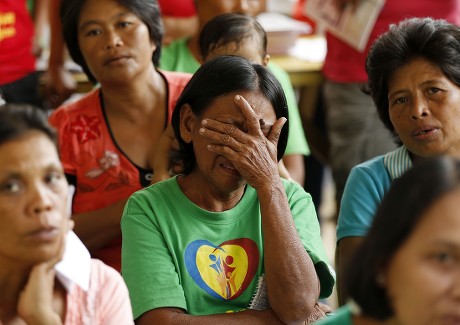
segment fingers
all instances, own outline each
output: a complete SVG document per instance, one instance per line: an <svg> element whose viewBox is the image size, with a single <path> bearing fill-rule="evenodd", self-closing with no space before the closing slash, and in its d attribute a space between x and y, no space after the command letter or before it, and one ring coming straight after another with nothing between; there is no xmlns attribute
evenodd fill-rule
<svg viewBox="0 0 460 325"><path fill-rule="evenodd" d="M277 146L282 129L287 120L284 116L276 121L271 129L269 134L267 138L268 138L268 140Z"/></svg>
<svg viewBox="0 0 460 325"><path fill-rule="evenodd" d="M202 120L202 126L199 131L199 133L209 139L213 144L218 145L222 145L227 146L231 148L236 151L240 151L238 149L241 144L244 144L244 138L242 135L243 132L232 125L223 123L217 121L211 120ZM218 125L223 131L215 131L213 130L218 129Z"/></svg>
<svg viewBox="0 0 460 325"><path fill-rule="evenodd" d="M255 140L256 141L261 141L267 139L276 146L278 142L282 129L287 120L287 119L283 117L276 120L274 124L259 118L255 113L253 109L245 99L245 98L240 95L236 95L234 99L237 105L243 114L245 119L245 123L247 130L242 130L238 127L232 124L226 123L212 119L204 119L201 123L200 134L212 141L214 145L218 145L227 146L238 152L242 150L242 145L248 145Z"/></svg>
<svg viewBox="0 0 460 325"><path fill-rule="evenodd" d="M245 98L240 95L236 95L234 99L236 104L240 109L244 116L245 117L248 129L248 133L253 134L259 134L261 133L260 124L259 120L254 112L253 108L250 105L246 100Z"/></svg>

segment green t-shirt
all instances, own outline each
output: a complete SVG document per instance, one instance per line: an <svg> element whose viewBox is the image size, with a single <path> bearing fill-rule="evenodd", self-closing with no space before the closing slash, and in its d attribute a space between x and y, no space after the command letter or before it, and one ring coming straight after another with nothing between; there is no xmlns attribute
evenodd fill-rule
<svg viewBox="0 0 460 325"><path fill-rule="evenodd" d="M293 154L310 155L310 150L307 143L300 116L295 94L288 75L283 69L273 63L269 63L269 67L271 71L276 77L280 83L284 91L288 105L289 119L289 130L287 147L285 153L286 155ZM180 39L173 42L162 50L160 61L160 67L165 70L193 73L200 67L200 64L189 50L187 46L187 39Z"/></svg>
<svg viewBox="0 0 460 325"><path fill-rule="evenodd" d="M256 289L258 279L264 272L263 262L264 258L262 229L260 209L257 194L254 188L247 186L243 197L235 207L223 212L211 212L201 209L184 195L175 177L134 193L127 202L121 222L123 239L122 252L122 274L128 286L135 318L152 309L163 307L174 307L186 310L189 315L204 315L239 311L247 308ZM313 262L321 284L321 298L331 295L335 280L334 271L329 267L320 235L320 230L311 196L302 189L297 183L283 180L294 221L301 240Z"/></svg>

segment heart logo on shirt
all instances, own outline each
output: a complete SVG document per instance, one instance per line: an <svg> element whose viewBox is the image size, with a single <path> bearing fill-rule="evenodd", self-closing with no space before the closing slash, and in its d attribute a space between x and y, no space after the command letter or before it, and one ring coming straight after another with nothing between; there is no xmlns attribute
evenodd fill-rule
<svg viewBox="0 0 460 325"><path fill-rule="evenodd" d="M259 253L258 248L255 242L248 238L240 238L223 242L217 246L206 240L197 240L189 244L185 251L185 262L188 273L192 277L199 287L215 298L222 300L231 300L236 298L241 295L251 282L257 270L259 263Z"/></svg>

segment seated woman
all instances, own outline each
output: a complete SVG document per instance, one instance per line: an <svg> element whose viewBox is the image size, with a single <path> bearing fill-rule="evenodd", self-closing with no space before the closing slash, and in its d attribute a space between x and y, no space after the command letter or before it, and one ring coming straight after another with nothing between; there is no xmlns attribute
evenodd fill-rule
<svg viewBox="0 0 460 325"><path fill-rule="evenodd" d="M126 200L134 192L150 184L159 140L170 121L174 105L183 88L190 78L189 74L160 71L156 68L161 51L162 27L160 14L157 2L148 0L64 0L61 7L64 36L72 58L81 65L90 80L99 82L100 86L78 101L57 109L49 120L58 129L61 158L67 178L76 188L72 206L72 217L75 221L75 231L93 255L120 271L121 265L121 239L120 220Z"/></svg>
<svg viewBox="0 0 460 325"><path fill-rule="evenodd" d="M460 320L460 283L459 279L460 259L460 213L460 160L446 156L428 159L417 164L399 179L394 181L377 212L372 227L356 251L344 280L353 302L339 309L334 316L318 323L318 325L330 325L359 324L363 325L384 324L416 325L425 324L458 324Z"/></svg>
<svg viewBox="0 0 460 325"><path fill-rule="evenodd" d="M277 162L283 155L286 145L288 130L286 101L280 84L268 69L237 56L220 56L203 64L185 88L174 109L172 125L179 142L185 173L135 193L128 201L121 221L123 237L122 273L132 296L134 317L139 324L157 323L162 324L280 324L304 321L310 316L314 319L319 318L317 298L330 296L334 283L334 273L328 265L312 200L299 184L279 178Z"/></svg>
<svg viewBox="0 0 460 325"><path fill-rule="evenodd" d="M69 189L58 154L55 131L48 125L46 114L39 109L30 106L9 104L0 107L0 288L0 324L67 324L71 325L92 324L133 324L131 308L127 288L118 272L97 260L91 260L88 252L71 230L73 225L68 212L68 195Z"/></svg>
<svg viewBox="0 0 460 325"><path fill-rule="evenodd" d="M396 141L403 145L396 150L363 163L355 167L348 178L341 204L337 230L338 253L339 296L341 301L345 301L346 293L340 283L340 278L357 246L368 231L377 207L393 181L404 173L415 163L428 157L445 154L460 158L460 66L456 60L460 55L460 27L442 20L435 20L428 18L413 18L393 26L375 42L369 53L367 61L367 70L369 78L369 91L375 103L382 122L395 136Z"/></svg>

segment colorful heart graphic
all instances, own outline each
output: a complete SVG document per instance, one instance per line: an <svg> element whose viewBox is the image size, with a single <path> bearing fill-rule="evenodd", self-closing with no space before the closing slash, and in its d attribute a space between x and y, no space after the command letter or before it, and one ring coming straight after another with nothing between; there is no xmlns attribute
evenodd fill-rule
<svg viewBox="0 0 460 325"><path fill-rule="evenodd" d="M257 270L259 263L259 253L258 248L255 242L248 238L240 238L223 242L217 246L206 240L198 240L194 241L188 245L185 251L185 263L188 273L203 290L215 298L222 300L231 300L236 298L241 295L251 282Z"/></svg>

